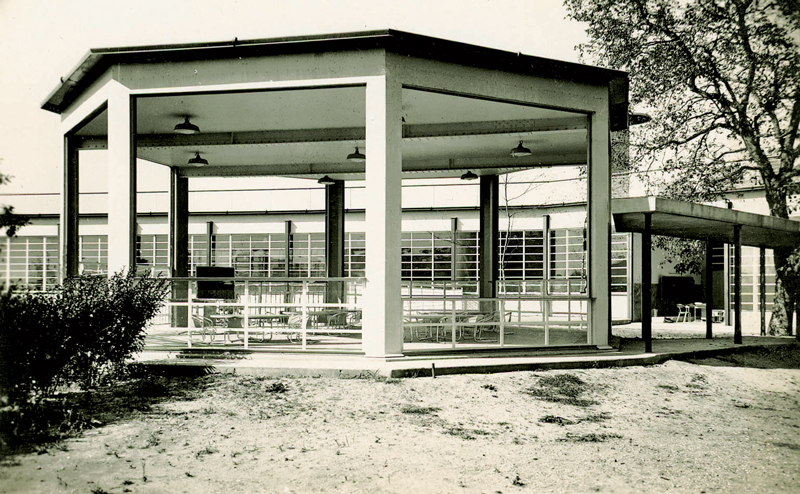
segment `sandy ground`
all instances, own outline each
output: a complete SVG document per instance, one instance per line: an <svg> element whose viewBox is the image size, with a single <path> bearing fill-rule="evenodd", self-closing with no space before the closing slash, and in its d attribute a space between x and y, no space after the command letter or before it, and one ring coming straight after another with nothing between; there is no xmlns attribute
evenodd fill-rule
<svg viewBox="0 0 800 494"><path fill-rule="evenodd" d="M337 380L322 378L274 379L240 376L218 376L148 381L128 394L118 391L100 397L107 410L95 413L101 425L73 439L4 459L0 468L0 492L152 493L359 492L433 493L596 492L777 493L800 492L800 375L797 357L787 368L755 368L783 366L779 361L747 354L693 362L671 361L660 366L564 371L548 371L393 380L377 379ZM555 375L574 385L563 389L549 382Z"/></svg>

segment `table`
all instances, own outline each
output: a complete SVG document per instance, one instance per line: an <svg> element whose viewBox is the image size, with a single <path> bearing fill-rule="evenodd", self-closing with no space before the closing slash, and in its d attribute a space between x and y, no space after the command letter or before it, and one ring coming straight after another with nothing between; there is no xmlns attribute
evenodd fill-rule
<svg viewBox="0 0 800 494"><path fill-rule="evenodd" d="M291 314L281 314L267 313L265 314L252 314L248 315L248 325L247 330L256 329L256 333L261 332L261 341L270 341L273 337L276 323L287 323ZM242 323L245 317L241 314L214 314L209 317L216 323L225 324L226 331L226 335L243 333L245 329ZM269 323L267 327L259 325L255 326L251 325L251 320L259 323L264 322ZM267 337L267 331L269 331L269 337Z"/></svg>
<svg viewBox="0 0 800 494"><path fill-rule="evenodd" d="M452 326L452 321L448 320L455 314L449 311L447 312L435 312L413 313L404 317L405 322L410 322L414 326L410 326L412 342L414 338L415 328L419 340L419 328L425 328L426 332L426 339L434 337L438 342L439 338L439 330ZM455 316L456 323L461 323L465 322L474 315L481 313L478 311L456 311ZM456 325L456 335L463 326ZM432 335L434 327L436 330L436 336ZM461 340L461 335L456 337Z"/></svg>
<svg viewBox="0 0 800 494"><path fill-rule="evenodd" d="M699 320L697 319L706 320L702 316L705 311L706 313L706 304L702 303L694 303L689 305L689 306L692 311L692 315L694 320Z"/></svg>
<svg viewBox="0 0 800 494"><path fill-rule="evenodd" d="M432 337L432 328L441 321L444 315L440 313L415 313L404 316L404 321L412 324L414 326L409 326L411 339L413 342L415 333L417 338L418 339L428 339ZM424 329L426 334L423 338L420 338L420 329Z"/></svg>

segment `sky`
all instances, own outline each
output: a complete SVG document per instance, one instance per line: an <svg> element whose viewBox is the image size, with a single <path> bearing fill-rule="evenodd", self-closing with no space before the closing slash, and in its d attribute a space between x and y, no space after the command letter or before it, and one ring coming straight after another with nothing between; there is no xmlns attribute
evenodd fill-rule
<svg viewBox="0 0 800 494"><path fill-rule="evenodd" d="M41 104L91 48L97 48L229 40L237 37L241 40L368 30L389 28L532 55L579 62L576 46L586 40L584 25L567 19L562 0L283 0L116 0L0 0L0 169L0 173L12 176L11 182L0 188L2 194L60 192L62 163L60 152L59 115L41 109ZM82 191L92 187L82 178Z"/></svg>

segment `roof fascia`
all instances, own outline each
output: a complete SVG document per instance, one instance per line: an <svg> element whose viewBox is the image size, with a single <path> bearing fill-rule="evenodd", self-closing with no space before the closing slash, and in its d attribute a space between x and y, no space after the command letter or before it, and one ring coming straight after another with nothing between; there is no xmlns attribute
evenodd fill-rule
<svg viewBox="0 0 800 494"><path fill-rule="evenodd" d="M235 39L230 41L92 49L41 105L43 109L59 114L106 68L116 63L132 63L165 62L204 59L221 59L263 55L302 53L318 51L337 51L382 48L395 53L469 66L597 86L608 86L612 131L627 129L628 95L628 73L621 71L522 54L395 30L383 30L250 40Z"/></svg>

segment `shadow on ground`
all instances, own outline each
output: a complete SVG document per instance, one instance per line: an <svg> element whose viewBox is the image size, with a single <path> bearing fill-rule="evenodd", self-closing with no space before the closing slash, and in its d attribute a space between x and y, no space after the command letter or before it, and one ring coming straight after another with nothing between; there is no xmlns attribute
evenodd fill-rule
<svg viewBox="0 0 800 494"><path fill-rule="evenodd" d="M166 401L195 400L216 381L212 376L204 375L168 377L153 375L140 375L124 381L119 381L109 386L87 391L77 390L64 391L44 400L36 407L7 407L0 412L0 466L14 455L29 453L47 454L48 449L58 449L63 440L74 437L87 430L127 420L136 416L150 413L153 406Z"/></svg>
<svg viewBox="0 0 800 494"><path fill-rule="evenodd" d="M753 348L746 351L723 355L711 358L693 359L687 359L687 361L698 365L753 368L762 369L800 369L800 344L793 344L772 346Z"/></svg>

